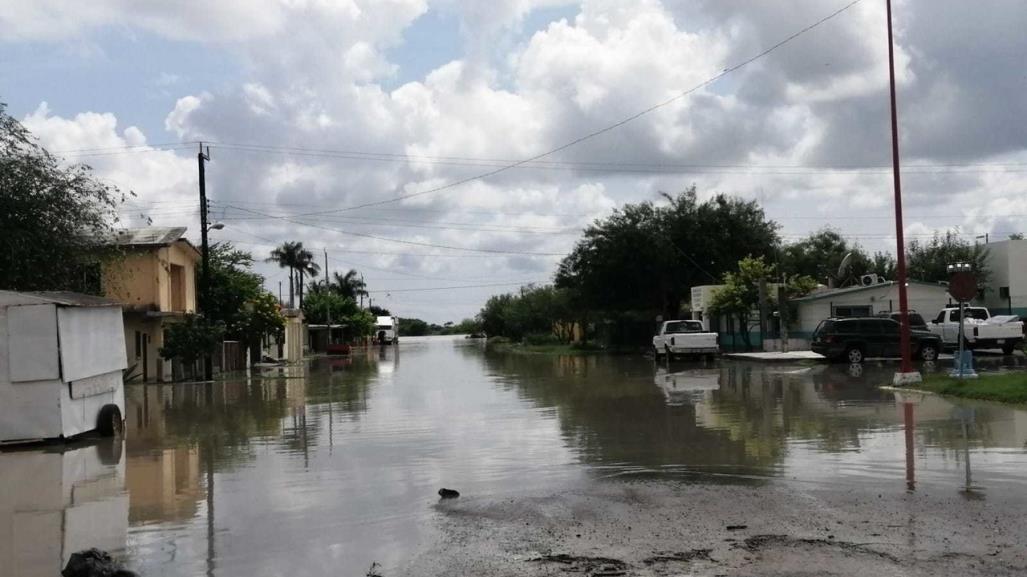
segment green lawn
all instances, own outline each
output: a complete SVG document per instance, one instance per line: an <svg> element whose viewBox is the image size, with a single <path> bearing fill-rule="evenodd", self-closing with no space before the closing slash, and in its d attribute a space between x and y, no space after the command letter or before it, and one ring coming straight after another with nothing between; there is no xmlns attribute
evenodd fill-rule
<svg viewBox="0 0 1027 577"><path fill-rule="evenodd" d="M961 380L950 377L946 374L934 374L926 376L923 383L913 387L940 394L968 398L1002 402L1027 404L1027 372L1012 372L1010 373L980 373L978 379L971 379Z"/></svg>

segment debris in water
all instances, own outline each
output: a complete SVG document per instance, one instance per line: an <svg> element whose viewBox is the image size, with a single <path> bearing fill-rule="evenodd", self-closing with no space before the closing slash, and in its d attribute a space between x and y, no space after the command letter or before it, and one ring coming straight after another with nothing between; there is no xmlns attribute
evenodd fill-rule
<svg viewBox="0 0 1027 577"><path fill-rule="evenodd" d="M372 563L365 577L383 577L379 570L381 566L378 562L372 562Z"/></svg>
<svg viewBox="0 0 1027 577"><path fill-rule="evenodd" d="M714 560L710 557L711 549L695 549L687 551L661 554L648 558L643 561L647 565L651 565L656 563L675 562L690 562L696 560L710 561Z"/></svg>
<svg viewBox="0 0 1027 577"><path fill-rule="evenodd" d="M137 577L136 573L122 568L116 563L107 552L93 548L72 554L67 564L61 572L62 577Z"/></svg>
<svg viewBox="0 0 1027 577"><path fill-rule="evenodd" d="M615 577L627 574L628 565L623 561L616 559L600 557L574 556L566 554L551 554L527 560L531 562L558 563L568 566L564 571L584 573L593 577Z"/></svg>
<svg viewBox="0 0 1027 577"><path fill-rule="evenodd" d="M445 488L441 488L438 493L442 499L449 499L456 498L460 496L459 492L455 490Z"/></svg>
<svg viewBox="0 0 1027 577"><path fill-rule="evenodd" d="M730 525L726 526L726 530L731 531L743 530L748 528L748 526L743 524L739 524L737 525Z"/></svg>

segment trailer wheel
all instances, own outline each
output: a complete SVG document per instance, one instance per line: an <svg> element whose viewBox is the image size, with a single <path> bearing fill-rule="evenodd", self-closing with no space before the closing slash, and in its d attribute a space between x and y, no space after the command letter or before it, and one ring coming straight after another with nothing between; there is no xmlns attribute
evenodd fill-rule
<svg viewBox="0 0 1027 577"><path fill-rule="evenodd" d="M120 436L123 432L124 424L121 412L117 405L109 404L102 407L98 414L97 423L97 432L104 437L109 437Z"/></svg>

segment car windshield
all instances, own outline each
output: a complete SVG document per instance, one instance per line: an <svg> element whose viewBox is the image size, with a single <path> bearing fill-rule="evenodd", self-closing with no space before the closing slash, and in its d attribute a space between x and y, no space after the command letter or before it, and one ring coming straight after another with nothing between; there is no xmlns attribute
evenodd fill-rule
<svg viewBox="0 0 1027 577"><path fill-rule="evenodd" d="M988 320L989 316L987 309L978 307L972 308L965 308L966 318L977 320ZM958 309L954 309L951 316L953 322L958 322L960 319L960 313Z"/></svg>
<svg viewBox="0 0 1027 577"><path fill-rule="evenodd" d="M665 333L669 334L674 333L694 333L703 332L703 328L701 323L697 321L679 321L677 322L671 322L666 325Z"/></svg>

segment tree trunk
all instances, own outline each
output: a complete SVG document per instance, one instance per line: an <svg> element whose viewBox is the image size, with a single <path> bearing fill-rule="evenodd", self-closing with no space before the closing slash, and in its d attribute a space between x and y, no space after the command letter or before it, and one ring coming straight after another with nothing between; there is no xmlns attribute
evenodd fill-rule
<svg viewBox="0 0 1027 577"><path fill-rule="evenodd" d="M304 271L301 269L299 269L299 282L298 287L299 301L299 305L301 309L303 305L304 287Z"/></svg>
<svg viewBox="0 0 1027 577"><path fill-rule="evenodd" d="M294 277L293 268L289 266L289 309L295 308L294 295Z"/></svg>

